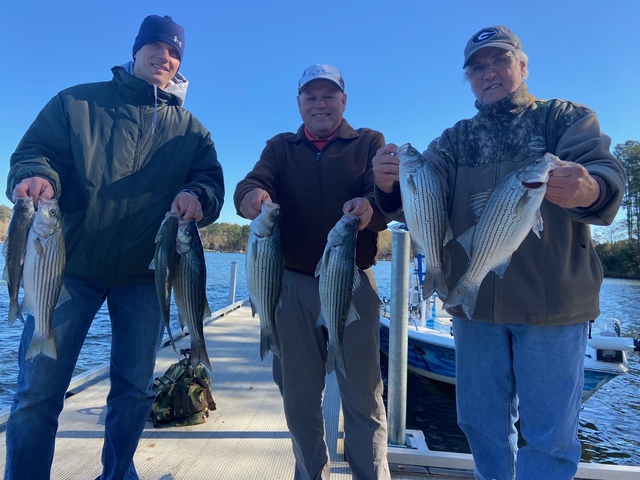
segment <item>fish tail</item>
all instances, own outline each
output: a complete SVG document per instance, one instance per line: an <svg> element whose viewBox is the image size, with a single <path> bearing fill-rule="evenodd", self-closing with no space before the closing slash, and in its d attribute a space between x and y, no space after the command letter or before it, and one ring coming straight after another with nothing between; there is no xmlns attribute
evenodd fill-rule
<svg viewBox="0 0 640 480"><path fill-rule="evenodd" d="M436 276L429 272L425 272L425 276L423 284L423 290L422 292L424 300L430 298L436 290Z"/></svg>
<svg viewBox="0 0 640 480"><path fill-rule="evenodd" d="M336 368L337 372L341 374L344 378L347 378L346 364L344 358L344 352L345 351L341 350L336 353Z"/></svg>
<svg viewBox="0 0 640 480"><path fill-rule="evenodd" d="M444 308L449 309L460 304L467 318L471 320L476 305L479 288L479 285L467 282L461 279L448 296L444 304Z"/></svg>
<svg viewBox="0 0 640 480"><path fill-rule="evenodd" d="M449 293L448 288L444 274L440 272L435 279L435 289L440 299L444 301L448 297ZM422 297L425 298L430 298L428 297Z"/></svg>
<svg viewBox="0 0 640 480"><path fill-rule="evenodd" d="M211 365L206 349L204 342L199 342L191 345L191 362L194 369L200 362L211 371L212 370Z"/></svg>
<svg viewBox="0 0 640 480"><path fill-rule="evenodd" d="M25 356L25 360L29 360L39 354L42 354L55 360L57 360L57 352L54 341L53 337L48 337L38 336L34 335L29 348Z"/></svg>
<svg viewBox="0 0 640 480"><path fill-rule="evenodd" d="M24 320L22 316L19 311L19 306L17 302L10 299L10 303L8 317L8 323L11 327L14 323L16 318L20 319L24 324Z"/></svg>
<svg viewBox="0 0 640 480"><path fill-rule="evenodd" d="M329 346L327 361L327 374L331 373L335 370L339 373L345 378L347 377L343 350L335 346Z"/></svg>
<svg viewBox="0 0 640 480"><path fill-rule="evenodd" d="M328 350L327 363L327 374L331 373L335 370L336 366L336 349L330 345Z"/></svg>
<svg viewBox="0 0 640 480"><path fill-rule="evenodd" d="M276 333L272 329L265 328L261 329L260 344L261 360L264 360L270 350L276 356L281 359L281 353L279 344Z"/></svg>

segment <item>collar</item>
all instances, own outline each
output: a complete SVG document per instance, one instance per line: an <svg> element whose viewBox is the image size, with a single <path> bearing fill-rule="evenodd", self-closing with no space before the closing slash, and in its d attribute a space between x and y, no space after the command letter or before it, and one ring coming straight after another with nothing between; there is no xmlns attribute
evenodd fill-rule
<svg viewBox="0 0 640 480"><path fill-rule="evenodd" d="M535 97L529 94L527 85L524 83L519 87L515 91L494 103L490 104L483 103L477 100L475 102L475 106L481 114L489 116L516 115L528 107L535 101Z"/></svg>

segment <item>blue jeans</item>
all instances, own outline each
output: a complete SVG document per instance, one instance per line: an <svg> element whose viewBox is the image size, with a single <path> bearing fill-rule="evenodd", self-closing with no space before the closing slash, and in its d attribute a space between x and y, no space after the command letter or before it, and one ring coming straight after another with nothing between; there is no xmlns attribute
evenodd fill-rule
<svg viewBox="0 0 640 480"><path fill-rule="evenodd" d="M457 403L458 423L468 439L475 462L475 475L477 480L572 480L576 472L581 454L581 445L577 437L584 379L584 360L588 323L559 326L531 326L512 324L496 324L455 318L453 324L456 353ZM527 445L518 450L518 437L515 424L520 417L520 432Z"/></svg>
<svg viewBox="0 0 640 480"><path fill-rule="evenodd" d="M17 388L7 425L6 438L7 446L5 480L49 480L59 415L63 407L65 394L70 383L77 359L92 321L106 298L111 320L112 336L110 363L110 389L107 399L104 444L102 454L103 472L100 478L112 480L123 479L138 480L133 463L133 457L154 398L151 388L156 356L163 332L163 327L154 282L108 289L90 281L65 276L65 285L72 298L57 308L54 314L54 336L58 357L57 361L40 354L25 363L24 358L33 334L34 318L27 316L19 350L19 372Z"/></svg>

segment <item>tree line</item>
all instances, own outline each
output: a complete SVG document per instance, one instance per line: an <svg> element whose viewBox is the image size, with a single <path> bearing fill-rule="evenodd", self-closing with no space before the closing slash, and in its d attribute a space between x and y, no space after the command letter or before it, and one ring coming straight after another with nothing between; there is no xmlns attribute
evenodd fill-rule
<svg viewBox="0 0 640 480"><path fill-rule="evenodd" d="M615 146L614 153L624 166L627 178L627 183L622 205L626 213L626 219L614 222L610 227L602 228L593 235L593 241L597 252L602 262L605 276L611 277L640 279L640 141L629 141ZM227 223L215 223L200 229L203 246L208 250L224 252L245 252L250 232L250 226ZM378 244L379 258L389 260L392 252L392 231L386 230L379 233ZM0 241L4 242L12 211L9 207L0 205Z"/></svg>

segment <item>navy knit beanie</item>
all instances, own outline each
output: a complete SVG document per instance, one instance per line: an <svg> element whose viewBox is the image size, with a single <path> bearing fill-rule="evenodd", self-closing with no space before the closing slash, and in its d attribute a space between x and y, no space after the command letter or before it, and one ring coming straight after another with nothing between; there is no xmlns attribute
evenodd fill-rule
<svg viewBox="0 0 640 480"><path fill-rule="evenodd" d="M174 46L177 50L181 61L182 61L185 43L184 28L178 24L174 22L170 16L149 15L143 20L133 46L132 53L135 57L136 52L143 46L151 42L160 41Z"/></svg>

